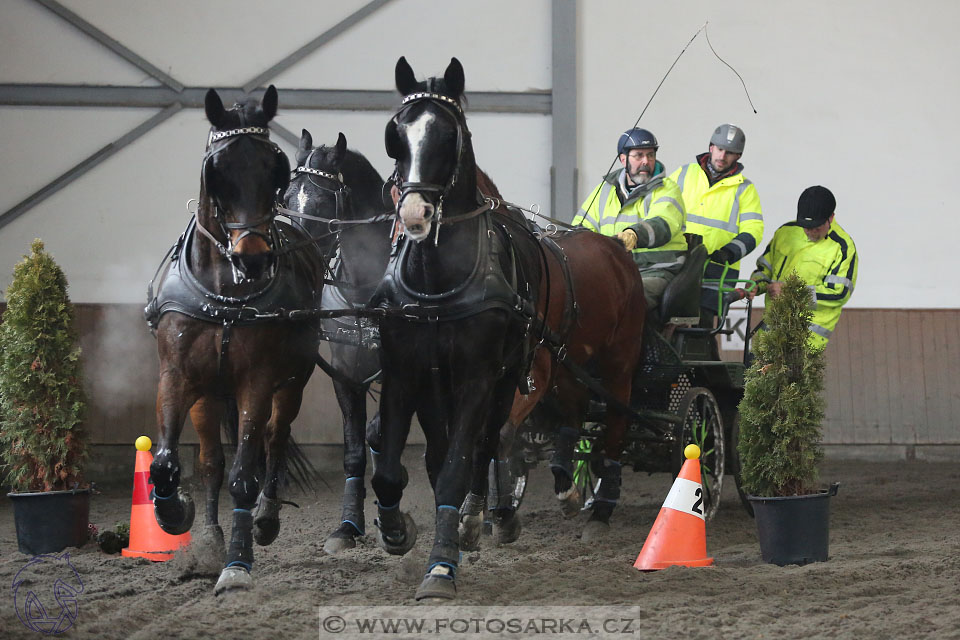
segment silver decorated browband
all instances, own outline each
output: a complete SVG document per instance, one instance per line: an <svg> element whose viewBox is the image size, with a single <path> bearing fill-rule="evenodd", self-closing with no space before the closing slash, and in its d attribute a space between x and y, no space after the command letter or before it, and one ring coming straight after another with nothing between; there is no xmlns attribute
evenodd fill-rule
<svg viewBox="0 0 960 640"><path fill-rule="evenodd" d="M296 173L305 173L315 175L333 180L339 182L343 183L342 174L333 174L325 172L321 170L311 168L303 166L299 166L293 171Z"/></svg>
<svg viewBox="0 0 960 640"><path fill-rule="evenodd" d="M417 100L426 98L439 100L446 103L450 104L456 108L462 114L462 108L458 101L448 96L434 93L423 92L406 95L402 100L402 105L406 105L408 103Z"/></svg>
<svg viewBox="0 0 960 640"><path fill-rule="evenodd" d="M225 138L237 135L248 134L261 135L269 137L269 127L250 126L223 131L211 131L208 144L218 141Z"/></svg>

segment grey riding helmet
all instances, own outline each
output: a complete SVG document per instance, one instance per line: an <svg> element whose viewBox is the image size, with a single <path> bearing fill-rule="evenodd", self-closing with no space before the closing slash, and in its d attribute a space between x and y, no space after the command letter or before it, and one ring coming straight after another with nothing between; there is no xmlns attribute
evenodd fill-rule
<svg viewBox="0 0 960 640"><path fill-rule="evenodd" d="M652 148L656 150L659 148L658 142L653 133L645 129L639 128L632 128L623 133L618 141L617 150L618 155L624 154L631 149L638 148Z"/></svg>
<svg viewBox="0 0 960 640"><path fill-rule="evenodd" d="M710 144L714 145L728 152L742 154L745 144L745 135L740 127L732 124L722 124L716 128L710 140Z"/></svg>

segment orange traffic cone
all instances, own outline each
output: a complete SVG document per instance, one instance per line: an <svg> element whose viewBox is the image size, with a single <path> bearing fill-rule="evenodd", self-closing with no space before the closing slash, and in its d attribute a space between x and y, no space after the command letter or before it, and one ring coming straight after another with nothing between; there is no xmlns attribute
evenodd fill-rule
<svg viewBox="0 0 960 640"><path fill-rule="evenodd" d="M179 535L171 535L164 532L156 522L153 506L150 496L154 486L149 481L150 466L153 460L150 450L153 442L146 436L140 436L136 441L137 452L136 457L129 535L129 545L120 552L127 557L142 557L155 561L166 561L172 559L176 549L189 544L191 538L189 532Z"/></svg>
<svg viewBox="0 0 960 640"><path fill-rule="evenodd" d="M695 567L712 565L714 560L706 555L705 520L702 508L702 490L699 458L701 449L692 443L684 449L686 459L679 474L665 500L656 520L633 566L640 570L657 570L676 565Z"/></svg>

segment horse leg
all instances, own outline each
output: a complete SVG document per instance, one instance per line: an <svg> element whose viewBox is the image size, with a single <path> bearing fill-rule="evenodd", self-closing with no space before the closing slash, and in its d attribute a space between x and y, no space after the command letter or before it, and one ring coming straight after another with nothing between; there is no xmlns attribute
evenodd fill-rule
<svg viewBox="0 0 960 640"><path fill-rule="evenodd" d="M497 544L508 544L518 540L522 526L520 517L513 503L516 478L513 473L513 460L519 453L515 447L516 426L509 420L499 431L499 443L495 450L497 454L490 464L488 502L494 526L494 538Z"/></svg>
<svg viewBox="0 0 960 640"><path fill-rule="evenodd" d="M280 529L279 513L282 505L279 495L279 485L286 468L286 454L292 422L298 414L302 399L302 386L284 386L275 392L273 397L271 417L265 432L266 464L265 484L258 497L256 507L253 514L254 540L258 545L265 546L270 544L276 539Z"/></svg>
<svg viewBox="0 0 960 640"><path fill-rule="evenodd" d="M582 541L589 543L599 540L609 531L609 521L619 499L621 491L621 483L622 467L619 461L623 447L623 441L628 421L627 416L615 409L608 408L606 417L603 444L603 457L594 461L593 472L598 481L591 510L591 516L583 532ZM629 374L608 375L605 380L608 389L628 407L630 403L631 382Z"/></svg>
<svg viewBox="0 0 960 640"><path fill-rule="evenodd" d="M187 392L180 373L170 368L162 368L160 376L157 401L157 417L160 430L160 439L157 454L150 467L150 477L154 487L152 497L156 520L164 531L173 535L180 535L190 530L195 516L195 508L192 498L180 485L179 439L182 431L186 411L197 399L196 394Z"/></svg>
<svg viewBox="0 0 960 640"><path fill-rule="evenodd" d="M198 565L193 570L199 574L217 574L224 562L225 548L223 531L218 522L219 500L219 493L222 486L225 464L220 433L221 423L224 413L224 400L209 395L200 398L190 410L190 416L198 435L199 442L198 471L204 488L206 511L204 525L200 532L194 536L191 545L194 551L203 550L192 554Z"/></svg>
<svg viewBox="0 0 960 640"><path fill-rule="evenodd" d="M459 507L466 496L469 479L467 465L474 463L474 448L485 441L496 442L495 436L491 438L488 430L493 424L497 430L505 421L509 412L516 379L504 375L491 390L477 389L461 398L456 409L457 422L452 425L453 431L443 465L435 482L436 527L434 544L428 562L426 574L415 594L417 600L428 598L452 599L456 597L455 575L458 567L460 551L459 536ZM489 448L480 455L490 461L492 454ZM478 433L482 434L478 444Z"/></svg>
<svg viewBox="0 0 960 640"><path fill-rule="evenodd" d="M252 585L252 579L249 575L253 564L253 509L256 505L259 489L256 470L262 444L264 427L270 416L271 405L269 392L261 391L255 395L238 391L237 395L240 418L236 456L229 475L228 484L234 507L231 536L225 565L215 586L215 596L230 589L249 589Z"/></svg>
<svg viewBox="0 0 960 640"><path fill-rule="evenodd" d="M488 488L488 467L493 464L489 451L489 445L483 442L482 446L476 447L474 452L471 477L471 486L460 508L460 519L458 529L461 550L478 550L483 526L483 515L487 500Z"/></svg>
<svg viewBox="0 0 960 640"><path fill-rule="evenodd" d="M365 535L364 509L363 505L366 494L364 486L364 476L366 468L365 431L366 425L366 401L365 388L358 385L348 385L334 379L333 385L343 417L344 466L345 482L342 506L341 522L338 527L327 539L323 547L325 552L331 555L356 546L355 538Z"/></svg>
<svg viewBox="0 0 960 640"><path fill-rule="evenodd" d="M558 429L554 439L554 450L549 465L551 471L554 477L554 491L560 503L561 512L566 519L574 517L580 512L581 496L579 489L573 482L573 457L574 449L579 439L579 429L564 424Z"/></svg>
<svg viewBox="0 0 960 640"><path fill-rule="evenodd" d="M404 555L414 546L417 536L417 528L412 518L399 508L403 490L403 466L400 459L406 442L414 409L410 403L411 391L403 388L402 376L390 375L385 371L381 391L380 433L376 443L379 449L370 448L375 464L371 485L377 496L378 516L374 523L378 530L378 541L383 549L393 555Z"/></svg>

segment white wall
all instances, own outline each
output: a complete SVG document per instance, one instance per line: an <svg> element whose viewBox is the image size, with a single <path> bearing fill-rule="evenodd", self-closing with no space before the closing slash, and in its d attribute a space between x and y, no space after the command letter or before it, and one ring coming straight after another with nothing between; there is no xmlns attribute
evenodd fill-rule
<svg viewBox="0 0 960 640"><path fill-rule="evenodd" d="M839 220L856 239L863 263L852 307L960 308L959 288L952 284L952 242L960 233L960 223L947 203L951 152L960 145L956 113L960 48L952 29L960 20L960 4L952 0L925 0L909 5L888 0L777 2L766 0L666 3L581 0L578 4L578 192L583 199L613 159L618 133L631 126L674 58L705 20L714 49L743 76L758 112L753 115L736 75L713 56L702 33L679 61L642 121L661 138L661 158L670 170L704 150L714 126L725 121L739 123L747 133L745 172L759 188L767 223L766 243L777 226L792 218L801 189L823 183L837 194ZM550 4L548 0L463 2L396 0L273 80L281 90L279 123L295 132L306 126L318 141L333 141L339 130L386 175L390 163L382 151L382 130L388 114L283 111L283 88L391 89L395 59L405 54L419 75L440 74L453 54L465 64L468 90L550 89ZM197 193L199 164L207 128L200 110L184 111L0 231L0 290L7 285L13 266L34 237L41 237L67 272L77 302L141 302L153 268L187 222L182 204ZM187 85L231 86L246 82L365 3L306 0L267 3L251 0L188 1L60 0L68 7ZM5 161L0 177L0 211L4 211L83 158L152 115L152 110L0 108L0 145ZM0 81L156 85L154 81L30 0L0 2ZM470 114L478 159L509 200L549 205L550 117Z"/></svg>
<svg viewBox="0 0 960 640"><path fill-rule="evenodd" d="M920 308L960 308L960 288L952 283L956 260L952 246L960 235L960 219L951 206L952 158L960 144L958 118L960 46L954 30L960 19L960 4L952 0L925 0L913 3L880 0L781 2L754 0L721 3L689 0L682 3L580 2L579 77L580 194L585 197L613 159L619 132L631 126L672 62L705 20L713 48L744 77L758 114L753 114L738 78L712 54L702 33L680 59L640 123L655 132L661 143L660 157L670 171L707 149L710 134L720 122L736 122L746 131L745 173L758 187L765 216L765 245L779 225L795 217L797 196L810 184L829 186L837 198L837 219L854 238L863 262L851 307Z"/></svg>
<svg viewBox="0 0 960 640"><path fill-rule="evenodd" d="M467 91L517 91L550 89L550 35L549 0L483 2L483 12L466 11L466 3L395 0L272 80L280 92L279 124L296 133L307 127L317 143L334 142L339 131L346 133L350 147L366 154L384 177L393 169L383 150L383 131L390 113L283 110L283 88L393 90L394 64L404 54L419 76L441 75L453 55L466 67ZM13 267L36 236L41 238L67 273L74 302L145 302L146 285L163 255L187 224L186 201L199 191L199 167L209 126L200 110L184 110L0 230L0 291L8 285ZM237 86L245 83L367 3L306 0L265 3L254 0L187 1L60 0L72 10L188 86ZM6 211L60 174L153 115L153 109L0 108L0 150L8 160L0 177L0 212ZM155 86L159 83L103 48L31 0L4 0L0 5L0 82L71 83ZM478 163L487 170L507 199L523 204L549 205L550 116L467 112ZM291 158L295 148L278 139Z"/></svg>

